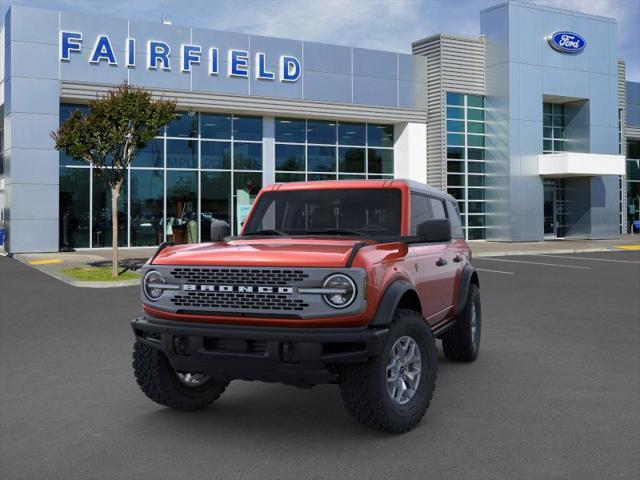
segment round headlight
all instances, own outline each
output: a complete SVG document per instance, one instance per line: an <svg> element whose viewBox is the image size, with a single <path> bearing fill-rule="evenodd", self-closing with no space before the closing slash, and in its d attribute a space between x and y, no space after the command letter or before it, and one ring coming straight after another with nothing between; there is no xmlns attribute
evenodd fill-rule
<svg viewBox="0 0 640 480"><path fill-rule="evenodd" d="M326 289L332 290L331 294L326 292L323 296L324 300L333 308L344 308L350 305L354 300L356 296L356 286L350 277L342 274L333 274L325 279L323 286Z"/></svg>
<svg viewBox="0 0 640 480"><path fill-rule="evenodd" d="M149 270L145 275L143 281L143 290L145 295L149 300L153 301L157 301L162 295L164 290L161 285L165 284L165 280L160 273L154 270Z"/></svg>

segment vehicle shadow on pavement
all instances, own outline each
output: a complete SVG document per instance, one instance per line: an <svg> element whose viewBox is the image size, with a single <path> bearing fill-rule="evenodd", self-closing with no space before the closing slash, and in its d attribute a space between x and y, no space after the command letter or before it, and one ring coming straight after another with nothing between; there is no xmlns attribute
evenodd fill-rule
<svg viewBox="0 0 640 480"><path fill-rule="evenodd" d="M307 390L285 385L236 380L232 382L220 399L206 409L195 412L183 412L150 404L148 412L135 417L134 422L143 429L158 428L178 436L184 434L194 435L201 440L220 441L221 437L244 435L250 436L267 434L275 438L307 438L311 433L317 441L333 441L340 438L351 437L377 439L397 436L360 425L347 414L342 404L339 387L335 385L319 385ZM466 366L446 359L439 348L439 382L450 383L441 379ZM435 409L447 408L446 404L441 406L436 393L426 415L418 425L416 431L429 427L430 419ZM437 414L446 416L446 411Z"/></svg>

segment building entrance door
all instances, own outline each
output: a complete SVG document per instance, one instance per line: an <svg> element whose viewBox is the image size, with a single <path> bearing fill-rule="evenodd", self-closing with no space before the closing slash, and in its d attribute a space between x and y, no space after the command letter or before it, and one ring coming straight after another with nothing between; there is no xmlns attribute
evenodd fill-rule
<svg viewBox="0 0 640 480"><path fill-rule="evenodd" d="M544 238L563 238L566 233L566 211L565 188L565 183L563 179L543 179L544 191L543 199L544 205Z"/></svg>

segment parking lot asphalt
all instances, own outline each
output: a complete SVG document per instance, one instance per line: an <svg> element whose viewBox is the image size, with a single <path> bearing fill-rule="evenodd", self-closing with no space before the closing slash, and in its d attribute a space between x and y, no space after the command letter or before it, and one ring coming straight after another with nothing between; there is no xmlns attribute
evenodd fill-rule
<svg viewBox="0 0 640 480"><path fill-rule="evenodd" d="M443 359L441 352L437 390L426 416L415 430L405 435L385 434L362 427L344 413L337 386L319 386L308 391L280 385L236 381L210 409L194 413L175 412L152 403L138 390L131 369L132 335L128 321L140 312L137 288L81 289L67 285L9 258L0 257L0 479L252 479L441 478L464 479L583 479L640 478L640 252L607 252L570 255L487 258L473 260L480 274L483 309L483 326L480 356L474 364L457 364Z"/></svg>

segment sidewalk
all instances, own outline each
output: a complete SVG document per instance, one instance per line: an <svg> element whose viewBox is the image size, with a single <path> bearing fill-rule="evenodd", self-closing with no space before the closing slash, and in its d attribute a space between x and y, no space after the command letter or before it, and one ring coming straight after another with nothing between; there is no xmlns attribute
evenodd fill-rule
<svg viewBox="0 0 640 480"><path fill-rule="evenodd" d="M468 241L474 257L484 257L518 255L564 254L569 253L574 253L595 252L620 249L633 250L640 250L640 235L623 235L620 239L604 240L589 240L567 239L548 240L541 242L506 242Z"/></svg>
<svg viewBox="0 0 640 480"><path fill-rule="evenodd" d="M640 250L640 235L625 235L621 238L612 240L550 240L542 242L523 242L513 243L501 242L473 241L469 242L474 257L485 257L519 255L559 254L593 252L622 249L635 250ZM99 288L139 285L140 279L104 282L95 281L91 282L73 280L62 273L63 269L75 267L106 267L111 265L111 249L100 249L98 250L83 250L71 252L16 254L14 258L62 281L78 287L86 287ZM119 250L120 264L121 268L136 270L150 258L156 250L155 246L143 248L124 248Z"/></svg>

